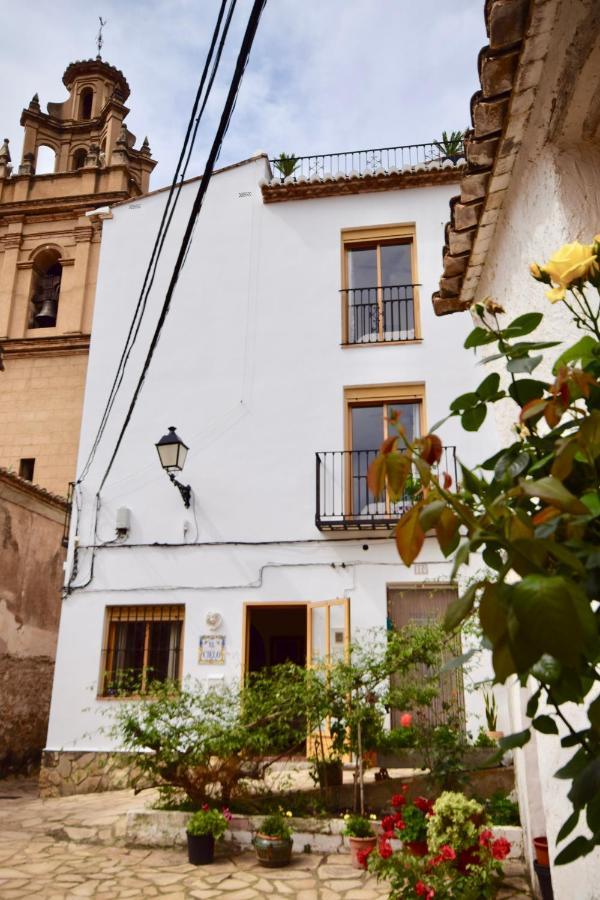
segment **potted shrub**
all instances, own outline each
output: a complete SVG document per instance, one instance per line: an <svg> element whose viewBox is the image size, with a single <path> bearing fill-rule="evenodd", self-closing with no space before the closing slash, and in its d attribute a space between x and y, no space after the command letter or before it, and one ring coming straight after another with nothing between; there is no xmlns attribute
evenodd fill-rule
<svg viewBox="0 0 600 900"><path fill-rule="evenodd" d="M283 867L290 863L292 848L292 830L281 813L276 813L266 817L263 821L258 832L255 836L253 842L259 864L266 867Z"/></svg>
<svg viewBox="0 0 600 900"><path fill-rule="evenodd" d="M351 856L351 863L354 868L362 869L366 869L368 856L376 845L377 839L372 827L372 822L364 816L347 814L345 817L345 827L342 833L347 836L349 841Z"/></svg>
<svg viewBox="0 0 600 900"><path fill-rule="evenodd" d="M215 839L221 838L228 826L231 815L227 809L220 811L216 809L210 809L206 804L202 809L193 814L188 822L186 827L189 862L194 865L205 865L214 862L214 855Z"/></svg>

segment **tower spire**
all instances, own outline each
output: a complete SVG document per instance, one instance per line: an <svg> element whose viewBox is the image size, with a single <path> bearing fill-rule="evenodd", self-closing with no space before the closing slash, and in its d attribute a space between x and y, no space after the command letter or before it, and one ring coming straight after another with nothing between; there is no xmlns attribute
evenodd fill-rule
<svg viewBox="0 0 600 900"><path fill-rule="evenodd" d="M107 24L107 20L103 20L103 19L100 15L99 18L100 25L96 40L97 44L97 55L96 59L101 61L101 52L103 44L103 27Z"/></svg>

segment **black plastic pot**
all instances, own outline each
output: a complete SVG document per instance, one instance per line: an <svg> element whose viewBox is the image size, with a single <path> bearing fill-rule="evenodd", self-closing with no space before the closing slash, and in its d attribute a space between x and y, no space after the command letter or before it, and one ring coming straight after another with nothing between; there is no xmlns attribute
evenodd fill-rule
<svg viewBox="0 0 600 900"><path fill-rule="evenodd" d="M192 835L186 832L187 836L188 854L188 859L191 865L206 865L214 862L214 852L215 842L213 834L203 835Z"/></svg>
<svg viewBox="0 0 600 900"><path fill-rule="evenodd" d="M533 864L537 876L540 887L542 898L542 900L554 900L554 897L551 878L551 872L550 867L541 865L535 860Z"/></svg>

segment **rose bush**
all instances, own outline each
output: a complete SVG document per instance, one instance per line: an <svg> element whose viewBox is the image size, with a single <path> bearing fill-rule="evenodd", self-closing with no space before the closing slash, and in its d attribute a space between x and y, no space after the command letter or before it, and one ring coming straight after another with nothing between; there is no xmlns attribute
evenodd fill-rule
<svg viewBox="0 0 600 900"><path fill-rule="evenodd" d="M589 245L567 244L544 265L532 264L532 276L550 287L549 300L562 302L583 336L558 356L548 381L531 377L547 351L559 342L530 339L544 315L533 311L501 326L502 307L488 299L474 306L479 323L465 340L465 348L496 348L482 363L503 362L508 373L503 387L498 371L487 375L475 391L461 395L450 405L450 416L459 417L465 431L477 432L485 419L490 405L512 403L515 411L515 440L473 471L461 463L461 484L454 486L449 474L436 471L442 452L442 440L433 432L409 443L399 424L397 437L387 438L369 472L369 489L378 495L387 487L392 499L401 495L406 473L416 467L423 487L419 500L399 519L395 537L400 556L410 566L420 553L427 532L433 529L444 556L455 554L452 578L479 552L488 570L473 581L448 609L445 626L453 632L472 616L478 617L486 646L491 649L496 681L505 682L511 675L534 687L526 710L533 728L571 748L574 754L555 776L571 783L568 795L573 811L557 835L559 844L575 831L583 814L588 831L577 835L555 858L559 865L589 853L600 843L600 580L600 264L600 234ZM530 727L499 741L503 750L523 746L530 738ZM587 724L572 723L569 718L574 703L587 713Z"/></svg>

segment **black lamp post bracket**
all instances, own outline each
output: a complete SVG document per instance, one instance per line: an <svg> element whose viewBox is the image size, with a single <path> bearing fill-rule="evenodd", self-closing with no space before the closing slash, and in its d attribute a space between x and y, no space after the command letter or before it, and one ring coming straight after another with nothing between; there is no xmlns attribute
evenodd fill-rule
<svg viewBox="0 0 600 900"><path fill-rule="evenodd" d="M190 507L191 497L191 486L183 484L176 479L173 473L168 473L171 481L176 486L179 491L184 503L185 507L188 508Z"/></svg>

